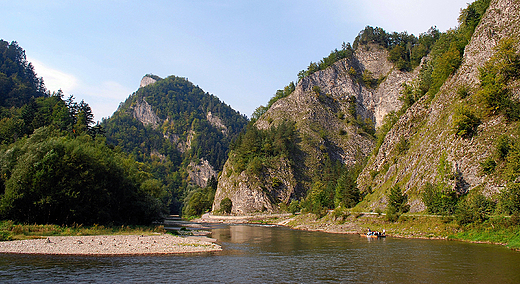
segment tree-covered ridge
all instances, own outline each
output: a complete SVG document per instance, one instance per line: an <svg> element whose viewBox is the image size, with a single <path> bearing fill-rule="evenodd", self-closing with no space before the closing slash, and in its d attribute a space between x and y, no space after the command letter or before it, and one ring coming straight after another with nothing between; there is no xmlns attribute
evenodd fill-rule
<svg viewBox="0 0 520 284"><path fill-rule="evenodd" d="M0 80L0 96L3 100L0 109L0 218L26 223L83 224L126 224L149 223L160 218L165 211L169 200L165 189L159 181L151 178L149 170L143 165L105 143L102 126L94 125L92 109L85 101L75 102L73 95L64 100L64 94L60 91L51 94L45 91L42 79L37 79L31 64L25 60L25 53L15 42L10 45L1 40L2 53L0 77L7 80Z"/></svg>
<svg viewBox="0 0 520 284"><path fill-rule="evenodd" d="M103 120L102 124L106 132L107 142L120 148L125 152L130 153L135 159L146 164L155 178L160 181L169 193L171 201L170 208L172 212L181 213L183 205L185 214L190 214L206 207L197 205L200 192L206 192L190 183L187 168L190 163L198 164L202 159L206 160L217 172L221 170L228 157L230 143L238 136L247 123L247 118L234 110L216 97L204 91L184 78L173 76L162 79L157 76L152 75L156 82L141 88L129 97L109 119ZM158 123L145 125L135 117L134 110L138 105L147 103L158 118ZM210 116L219 120L221 124L215 124L208 120Z"/></svg>
<svg viewBox="0 0 520 284"><path fill-rule="evenodd" d="M25 51L14 41L10 43L0 39L0 107L4 107L9 108L13 106L20 107L28 102L33 97L38 97L45 96L45 87L42 78L38 78L34 71L34 67L26 59Z"/></svg>
<svg viewBox="0 0 520 284"><path fill-rule="evenodd" d="M227 158L229 144L233 138L237 136L247 123L247 118L237 112L214 96L205 92L182 77L170 76L140 89L128 99L114 115L103 123L107 132L108 141L122 147L126 151L138 154L150 155L153 150L158 150L160 154L167 155L169 151L162 151L171 147L172 142L167 137L176 136L180 141L185 141L195 132L189 152L184 154L191 159L207 159L217 170L221 170ZM160 127L145 126L138 122L133 116L130 109L137 104L139 99L144 99L152 108L161 121ZM226 129L213 126L207 119L208 113L219 118Z"/></svg>

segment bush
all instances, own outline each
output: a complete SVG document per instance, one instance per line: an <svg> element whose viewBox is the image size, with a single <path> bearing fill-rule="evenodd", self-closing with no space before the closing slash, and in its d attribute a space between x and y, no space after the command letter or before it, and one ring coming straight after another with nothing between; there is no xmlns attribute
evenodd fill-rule
<svg viewBox="0 0 520 284"><path fill-rule="evenodd" d="M458 199L457 193L453 190L441 185L434 186L434 185L428 182L423 190L422 196L422 200L427 207L427 212L433 214L449 215L454 213L457 205Z"/></svg>
<svg viewBox="0 0 520 284"><path fill-rule="evenodd" d="M24 223L57 224L129 224L146 224L161 218L166 209L161 200L166 194L160 183L150 178L150 174L143 171L140 164L120 153L115 152L102 141L94 140L88 135L75 137L65 136L49 128L38 128L30 138L20 140L10 146L6 152L0 152L0 160L3 166L0 174L5 191L0 197L0 214L2 218Z"/></svg>
<svg viewBox="0 0 520 284"><path fill-rule="evenodd" d="M289 212L293 214L294 214L300 211L300 202L294 199L290 202L288 209Z"/></svg>
<svg viewBox="0 0 520 284"><path fill-rule="evenodd" d="M459 224L463 225L471 223L481 223L487 220L493 212L495 208L495 203L490 200L480 193L471 193L458 204L456 212L456 218Z"/></svg>
<svg viewBox="0 0 520 284"><path fill-rule="evenodd" d="M465 106L461 106L455 110L453 117L453 126L456 135L465 138L469 138L475 134L478 126L481 122L479 118L474 114L472 110Z"/></svg>
<svg viewBox="0 0 520 284"><path fill-rule="evenodd" d="M501 212L502 213L512 215L516 214L520 214L520 184L516 183L511 183L500 193L499 198L498 206Z"/></svg>
<svg viewBox="0 0 520 284"><path fill-rule="evenodd" d="M518 102L512 98L512 94L508 86L510 82L520 77L520 56L515 49L516 41L509 38L502 40L496 48L496 52L484 66L480 71L480 76L481 88L478 94L479 99L489 111L492 114L502 113L510 120L517 120L520 116L520 106Z"/></svg>
<svg viewBox="0 0 520 284"><path fill-rule="evenodd" d="M224 213L225 214L231 214L232 210L232 203L231 199L230 199L226 197L220 203L220 212Z"/></svg>
<svg viewBox="0 0 520 284"><path fill-rule="evenodd" d="M487 158L487 159L480 163L482 171L485 174L492 174L495 170L496 166L496 162L491 158Z"/></svg>

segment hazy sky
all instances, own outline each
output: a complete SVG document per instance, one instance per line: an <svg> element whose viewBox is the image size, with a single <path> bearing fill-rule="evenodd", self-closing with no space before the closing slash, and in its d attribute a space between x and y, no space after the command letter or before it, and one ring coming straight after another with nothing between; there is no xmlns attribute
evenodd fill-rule
<svg viewBox="0 0 520 284"><path fill-rule="evenodd" d="M130 1L118 0L0 0L0 38L7 41L17 41L35 67L38 76L43 76L47 88L52 91L62 89L68 97L71 93L78 100L84 99L93 109L96 120L111 116L121 102L138 89L141 78L150 72L164 78L170 75L185 77L205 91L215 95L235 109L248 116L260 105L265 105L278 89L297 79L297 73L308 66L311 61L318 61L344 42L353 42L358 32L368 25L381 27L388 32L403 31L417 35L436 25L441 32L456 27L460 9L465 8L470 0L367 0L361 1L341 0L241 0Z"/></svg>

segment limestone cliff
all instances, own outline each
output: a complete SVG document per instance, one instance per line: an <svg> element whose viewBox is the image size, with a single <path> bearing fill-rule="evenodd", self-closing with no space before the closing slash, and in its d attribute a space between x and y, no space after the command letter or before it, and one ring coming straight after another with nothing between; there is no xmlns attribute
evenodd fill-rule
<svg viewBox="0 0 520 284"><path fill-rule="evenodd" d="M419 69L413 72L403 72L396 69L388 59L388 51L375 44L359 46L352 58L340 60L330 67L302 79L291 94L273 104L268 111L256 121L255 126L263 131L279 125L283 122L294 122L299 139L297 143L298 152L289 157L284 157L267 167L259 174L251 174L247 171L237 172L232 162L228 160L219 181L213 206L213 210L218 210L221 200L227 197L233 201L233 213L240 214L266 210L272 212L277 210L280 203L288 204L291 199L300 199L304 197L318 171L322 168L326 159L331 159L350 166L371 153L374 145L374 137L359 126L356 121L364 121L369 125L373 122L379 126L387 113L399 109L402 103L398 100L403 83L416 77ZM378 86L366 86L361 79L361 73L381 82ZM353 102L356 115L352 113Z"/></svg>
<svg viewBox="0 0 520 284"><path fill-rule="evenodd" d="M241 115L216 97L204 91L184 78L172 76L163 79L155 75L145 75L141 81L140 88L127 99L119 108L112 117L103 122L107 133L107 139L110 143L121 146L124 151L131 153L144 161L153 160L153 165L158 167L157 172L162 171L161 178L169 175L168 180L173 180L172 175L177 178L175 187L178 187L180 182L178 177L182 177L184 184L190 183L204 188L212 176L216 177L222 169L229 147L229 142L237 136L247 122L247 118Z"/></svg>
<svg viewBox="0 0 520 284"><path fill-rule="evenodd" d="M359 186L366 192L374 192L365 198L362 206L371 209L383 209L386 205L386 194L392 185L400 185L410 197L411 212L422 211L425 207L420 198L420 194L426 183L436 184L444 180L460 193L479 187L488 195L499 190L505 185L504 181L483 173L481 163L493 154L495 142L500 135L512 133L511 126L502 114L484 117L475 134L471 137L462 137L455 134L453 128L456 109L462 105L469 102L480 87L479 70L495 53L497 44L505 38L520 39L520 2L512 0L493 0L465 49L461 66L445 83L433 99L425 97L410 107L398 121L387 135L377 154L371 158L358 179ZM469 87L469 98L461 98L458 90ZM510 87L518 95L518 84ZM399 147L404 142L409 148Z"/></svg>

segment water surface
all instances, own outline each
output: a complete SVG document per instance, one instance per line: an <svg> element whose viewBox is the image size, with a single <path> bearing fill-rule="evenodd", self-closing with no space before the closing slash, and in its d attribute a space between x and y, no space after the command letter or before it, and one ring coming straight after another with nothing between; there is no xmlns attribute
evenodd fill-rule
<svg viewBox="0 0 520 284"><path fill-rule="evenodd" d="M520 283L520 254L501 246L438 240L417 240L390 238L382 239L369 239L354 235L342 235L291 230L286 228L242 225L230 226L222 225L213 227L212 234L224 248L223 252L185 255L118 257L25 256L21 255L0 255L0 282L17 283L37 282L122 283L173 283L178 282L205 283L311 283L315 282L336 283Z"/></svg>

